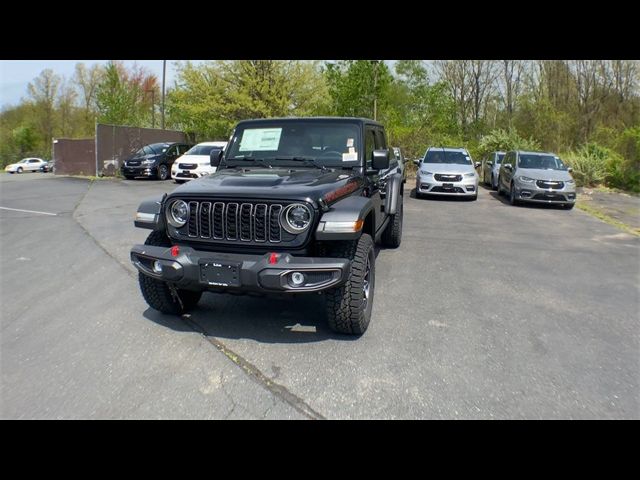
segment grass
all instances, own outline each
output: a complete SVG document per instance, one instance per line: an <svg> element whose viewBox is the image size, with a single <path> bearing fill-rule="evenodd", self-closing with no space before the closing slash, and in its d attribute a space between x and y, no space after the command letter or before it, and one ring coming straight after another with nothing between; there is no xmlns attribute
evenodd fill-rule
<svg viewBox="0 0 640 480"><path fill-rule="evenodd" d="M628 233L638 236L640 236L640 229L632 227L614 218L600 210L590 205L588 201L587 202L578 200L576 207L585 212L603 221Z"/></svg>

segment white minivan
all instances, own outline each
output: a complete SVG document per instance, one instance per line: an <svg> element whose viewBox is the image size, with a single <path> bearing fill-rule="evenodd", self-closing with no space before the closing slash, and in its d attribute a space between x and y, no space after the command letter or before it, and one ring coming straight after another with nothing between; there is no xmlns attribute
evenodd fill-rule
<svg viewBox="0 0 640 480"><path fill-rule="evenodd" d="M182 183L189 180L199 178L216 172L216 167L210 166L210 154L213 149L220 149L224 150L228 142L219 141L214 142L205 142L197 144L173 162L171 173L172 178L177 183Z"/></svg>

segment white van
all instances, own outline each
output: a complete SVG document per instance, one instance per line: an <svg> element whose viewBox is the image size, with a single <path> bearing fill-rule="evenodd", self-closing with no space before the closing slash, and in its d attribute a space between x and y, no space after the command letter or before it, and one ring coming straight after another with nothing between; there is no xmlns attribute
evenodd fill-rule
<svg viewBox="0 0 640 480"><path fill-rule="evenodd" d="M171 175L172 179L177 183L182 183L189 180L199 178L216 172L216 167L210 166L210 154L213 149L220 149L224 150L228 142L204 142L196 145L189 150L176 160L174 162L172 166Z"/></svg>

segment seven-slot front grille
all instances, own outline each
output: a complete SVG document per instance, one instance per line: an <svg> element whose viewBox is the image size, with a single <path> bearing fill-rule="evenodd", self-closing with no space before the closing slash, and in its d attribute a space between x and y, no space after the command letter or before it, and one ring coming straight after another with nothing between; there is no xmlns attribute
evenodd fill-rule
<svg viewBox="0 0 640 480"><path fill-rule="evenodd" d="M282 241L282 229L279 218L283 208L283 204L248 203L244 202L224 202L188 201L189 219L186 226L188 237L223 241L230 240L238 240L243 242L276 243Z"/></svg>
<svg viewBox="0 0 640 480"><path fill-rule="evenodd" d="M539 188L548 189L562 189L564 186L564 182L560 181L551 181L537 180L536 183Z"/></svg>
<svg viewBox="0 0 640 480"><path fill-rule="evenodd" d="M434 177L436 181L447 182L458 182L462 180L462 175L450 174L435 174Z"/></svg>

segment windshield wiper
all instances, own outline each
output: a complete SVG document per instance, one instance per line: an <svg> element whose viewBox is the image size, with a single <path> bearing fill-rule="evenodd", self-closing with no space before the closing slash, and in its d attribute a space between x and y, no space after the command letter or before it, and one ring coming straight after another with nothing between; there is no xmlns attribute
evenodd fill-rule
<svg viewBox="0 0 640 480"><path fill-rule="evenodd" d="M268 168L274 168L270 164L265 161L265 159L259 158L245 157L243 154L242 156L238 156L227 159L226 161L250 161L255 163L259 163L259 164Z"/></svg>
<svg viewBox="0 0 640 480"><path fill-rule="evenodd" d="M287 161L304 162L309 163L318 168L322 170L327 170L326 166L322 164L317 163L316 159L312 157L306 156L282 156L278 157L273 157L274 160L279 161Z"/></svg>

